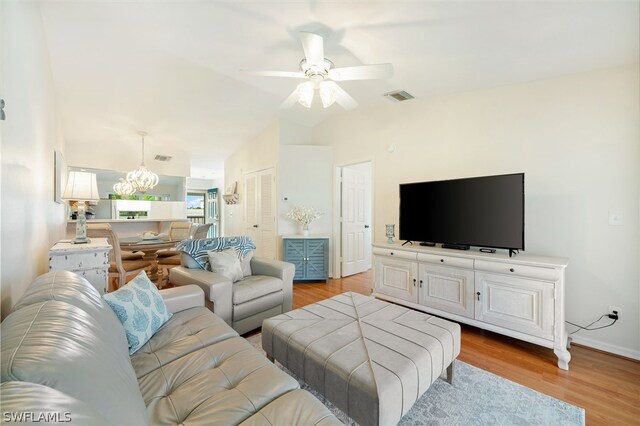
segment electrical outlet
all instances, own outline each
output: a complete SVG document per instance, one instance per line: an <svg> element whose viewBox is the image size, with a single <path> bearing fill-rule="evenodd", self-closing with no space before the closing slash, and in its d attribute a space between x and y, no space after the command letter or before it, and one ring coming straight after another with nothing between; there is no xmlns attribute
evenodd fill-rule
<svg viewBox="0 0 640 426"><path fill-rule="evenodd" d="M621 323L622 321L621 313L621 309L618 307L614 306L610 306L609 305L607 314L613 314L613 311L616 311L618 316L618 322Z"/></svg>

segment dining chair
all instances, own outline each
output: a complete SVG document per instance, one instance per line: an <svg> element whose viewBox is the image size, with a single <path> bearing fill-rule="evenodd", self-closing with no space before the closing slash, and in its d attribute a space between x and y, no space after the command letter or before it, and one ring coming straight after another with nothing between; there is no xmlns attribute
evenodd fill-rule
<svg viewBox="0 0 640 426"><path fill-rule="evenodd" d="M180 254L174 247L169 249L161 250L157 251L157 263L162 272L161 287L168 284L168 271L171 267L180 265ZM192 226L191 222L179 221L181 222L172 222L169 229L168 236L171 241L180 241L191 238L190 237Z"/></svg>
<svg viewBox="0 0 640 426"><path fill-rule="evenodd" d="M123 260L121 253L118 236L110 229L91 227L87 229L87 235L91 238L106 238L108 243L113 247L109 252L109 264L108 277L116 279L116 289L126 284L127 277L134 275L152 266L152 262L140 259L134 260Z"/></svg>
<svg viewBox="0 0 640 426"><path fill-rule="evenodd" d="M193 233L191 238L194 239L203 239L207 238L207 235L212 224L208 223L210 224L199 224L194 226L195 229Z"/></svg>
<svg viewBox="0 0 640 426"><path fill-rule="evenodd" d="M121 256L122 260L141 260L145 254L141 252L134 252L121 250ZM88 232L93 229L104 230L112 230L110 223L88 223L87 226Z"/></svg>
<svg viewBox="0 0 640 426"><path fill-rule="evenodd" d="M168 236L169 240L178 242L190 238L191 222L172 222L169 229ZM173 248L170 249L160 250L157 253L158 260L176 255L178 252Z"/></svg>

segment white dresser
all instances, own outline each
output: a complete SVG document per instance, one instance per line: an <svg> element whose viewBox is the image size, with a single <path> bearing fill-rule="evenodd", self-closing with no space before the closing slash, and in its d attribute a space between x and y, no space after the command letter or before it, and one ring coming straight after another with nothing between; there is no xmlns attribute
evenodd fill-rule
<svg viewBox="0 0 640 426"><path fill-rule="evenodd" d="M90 243L84 244L72 244L68 242L59 242L49 249L49 270L64 270L71 271L83 276L98 290L101 295L107 292L108 286L108 275L109 263L108 256L111 246L105 238L92 238Z"/></svg>
<svg viewBox="0 0 640 426"><path fill-rule="evenodd" d="M496 253L490 254L472 250L468 251L382 244L374 244L375 272L374 296L440 316L523 340L553 349L558 359L558 366L566 370L571 357L567 349L567 334L565 326L564 277L568 259L520 254L514 257Z"/></svg>

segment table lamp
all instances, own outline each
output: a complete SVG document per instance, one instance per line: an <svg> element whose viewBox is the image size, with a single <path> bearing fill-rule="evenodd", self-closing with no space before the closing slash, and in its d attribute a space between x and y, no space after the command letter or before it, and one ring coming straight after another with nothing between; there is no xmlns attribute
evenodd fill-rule
<svg viewBox="0 0 640 426"><path fill-rule="evenodd" d="M68 201L77 201L77 207L76 236L72 243L77 244L81 244L91 242L87 237L87 231L85 211L85 202L90 201L99 201L99 196L96 175L92 173L76 171L70 171L66 186L62 198Z"/></svg>

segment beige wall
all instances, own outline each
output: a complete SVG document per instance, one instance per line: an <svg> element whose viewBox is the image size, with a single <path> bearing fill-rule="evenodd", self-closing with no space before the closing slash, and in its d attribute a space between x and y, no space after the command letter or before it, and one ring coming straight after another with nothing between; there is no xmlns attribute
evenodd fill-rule
<svg viewBox="0 0 640 426"><path fill-rule="evenodd" d="M384 241L384 223L398 223L398 183L519 172L526 173L526 253L565 256L571 259L567 274L567 320L585 325L606 312L608 305L622 307L622 321L609 329L575 334L575 341L636 358L640 357L639 273L640 243L639 221L640 167L640 142L639 69L636 65L529 83L426 99L419 99L336 115L313 129L314 144L334 146L334 164L345 164L373 158L374 216L373 240ZM625 226L608 226L609 210L622 214ZM393 153L388 152L389 145L396 145Z"/></svg>
<svg viewBox="0 0 640 426"><path fill-rule="evenodd" d="M279 143L279 123L275 122L265 129L252 140L231 156L225 162L225 176L224 181L226 186L237 181L237 191L240 195L239 203L234 205L225 205L223 209L223 236L246 235L243 218L244 212L243 176L247 173L277 166Z"/></svg>
<svg viewBox="0 0 640 426"><path fill-rule="evenodd" d="M1 260L1 313L3 318L22 295L27 285L38 275L48 270L48 248L65 235L65 221L63 205L54 203L53 181L54 171L54 150L64 150L56 115L56 105L50 70L48 53L44 38L41 18L37 3L0 2L0 29L2 37L1 54L2 66L1 93L6 102L6 121L0 121L1 137Z"/></svg>

